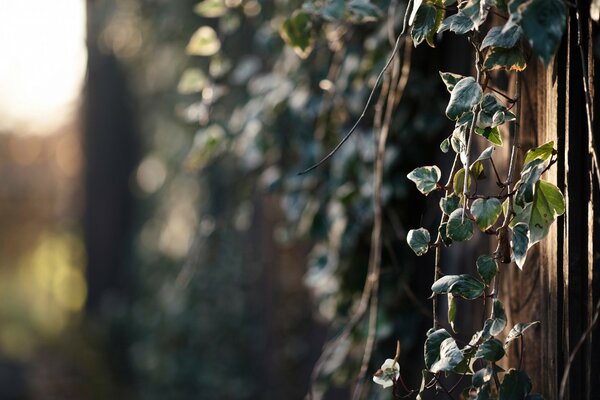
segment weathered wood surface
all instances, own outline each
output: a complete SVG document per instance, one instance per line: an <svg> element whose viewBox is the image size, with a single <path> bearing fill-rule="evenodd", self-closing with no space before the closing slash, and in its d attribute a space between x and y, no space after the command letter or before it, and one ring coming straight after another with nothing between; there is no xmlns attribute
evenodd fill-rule
<svg viewBox="0 0 600 400"><path fill-rule="evenodd" d="M547 238L535 247L522 272L513 264L503 267L502 291L510 326L515 323L538 320L542 323L526 336L523 366L530 375L534 385L533 391L542 393L546 399L559 399L560 382L570 354L593 318L593 309L599 295L598 246L598 191L593 185L590 154L592 139L587 131L582 71L577 40L577 25L573 14L569 21L565 39L553 63L546 69L538 62L532 59L522 77L519 153L521 159L528 148L553 140L559 151L559 162L545 175L545 179L558 185L566 195L566 215L553 225ZM598 337L600 330L596 328L571 365L565 399L600 399L599 350ZM587 63L593 98L597 98L593 90L593 75L597 68L592 57L591 44L586 43ZM504 367L517 367L521 350L517 346L513 346L509 354L509 363ZM584 40L591 25L584 24ZM594 136L598 131L598 121L595 122ZM582 20L587 21L585 11Z"/></svg>

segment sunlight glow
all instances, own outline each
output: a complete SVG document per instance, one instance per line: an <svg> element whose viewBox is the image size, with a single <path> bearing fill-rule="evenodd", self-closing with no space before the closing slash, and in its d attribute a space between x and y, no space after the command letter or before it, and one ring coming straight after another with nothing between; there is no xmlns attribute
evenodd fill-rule
<svg viewBox="0 0 600 400"><path fill-rule="evenodd" d="M2 48L2 58L0 67L0 130L22 133L49 134L72 118L85 73L86 59L85 34L85 0L0 0L0 48Z"/></svg>

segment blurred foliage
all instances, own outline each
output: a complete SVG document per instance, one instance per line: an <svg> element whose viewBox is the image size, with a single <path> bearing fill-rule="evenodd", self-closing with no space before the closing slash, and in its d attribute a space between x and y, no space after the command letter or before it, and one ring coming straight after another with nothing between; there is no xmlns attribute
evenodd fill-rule
<svg viewBox="0 0 600 400"><path fill-rule="evenodd" d="M117 55L128 67L140 103L139 112L145 150L135 176L135 189L143 207L140 214L133 260L137 290L131 310L112 309L113 317L130 328L134 337L130 353L141 398L216 398L225 399L301 397L306 391L310 366L318 352L307 340L310 318L298 304L272 304L263 286L274 276L294 275L287 265L271 265L260 257L271 251L288 252L293 243L309 243L310 251L304 282L311 289L317 308L314 317L338 330L357 300L365 278L372 218L373 129L368 121L361 125L353 138L330 162L305 177L296 174L322 157L355 121L391 48L383 16L393 12L396 31L405 7L394 2L331 2L328 17L315 14L322 2L315 2L294 14L301 1L214 0L173 2L154 0L105 1L95 3L93 12L102 12L98 34L101 47ZM412 74L401 106L393 120L385 170L385 242L378 341L390 347L399 337L407 357L420 332L420 305L406 284L415 277L416 266L405 243L404 223L419 221L422 206L411 204L414 193L404 177L409 167L431 157L428 145L443 127L442 104L432 94L442 89L440 81L430 78L427 67ZM345 385L354 375L363 350L360 345L367 328L360 325L352 339L329 365L323 383ZM316 33L309 43L295 43L295 32L309 26ZM271 325L285 324L283 344L267 336ZM274 248L261 251L260 237L273 234ZM284 218L279 217L271 198L280 204ZM384 359L382 353L375 353L374 364ZM283 38L294 45L296 51L285 45ZM296 20L284 22L292 13Z"/></svg>

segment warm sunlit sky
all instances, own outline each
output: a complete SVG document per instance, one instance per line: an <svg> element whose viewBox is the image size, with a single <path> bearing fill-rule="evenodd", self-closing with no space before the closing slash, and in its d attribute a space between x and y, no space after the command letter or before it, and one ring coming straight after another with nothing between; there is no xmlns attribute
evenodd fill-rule
<svg viewBox="0 0 600 400"><path fill-rule="evenodd" d="M0 0L0 130L22 133L48 134L72 117L85 72L86 55L85 40L85 0Z"/></svg>

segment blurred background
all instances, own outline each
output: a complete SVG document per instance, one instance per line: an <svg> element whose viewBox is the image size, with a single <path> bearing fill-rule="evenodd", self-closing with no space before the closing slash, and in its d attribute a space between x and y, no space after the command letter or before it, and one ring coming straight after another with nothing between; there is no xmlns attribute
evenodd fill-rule
<svg viewBox="0 0 600 400"><path fill-rule="evenodd" d="M389 32L399 32L405 4L394 0L306 2L313 18L307 29L316 32L301 50L285 44L281 34L282 24L304 2L275 0L0 0L0 177L0 399L302 399L308 388L310 372L326 338L337 332L359 299L367 267L372 219L373 111L335 158L309 175L296 175L324 155L354 122L390 52ZM404 177L417 165L451 162L432 159L447 123L442 119L445 95L436 70L451 67L453 72L468 72L465 44L452 47L454 56L421 48L413 51L411 73L405 95L393 119L385 165L384 204L384 247L377 341L372 368L393 354L396 338L402 341L402 357L420 363L423 334L430 323L428 295L429 270L418 273L414 255L405 244L405 226L432 225L436 206L426 204ZM329 361L317 383L328 399L345 399L361 359L366 326L362 323ZM390 394L372 387L369 398L384 398ZM417 387L419 368L404 377Z"/></svg>

